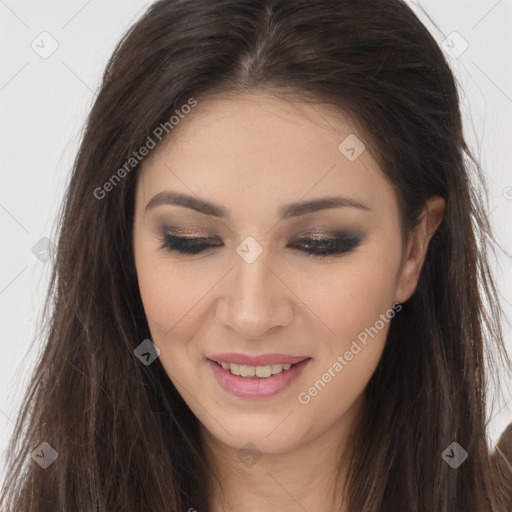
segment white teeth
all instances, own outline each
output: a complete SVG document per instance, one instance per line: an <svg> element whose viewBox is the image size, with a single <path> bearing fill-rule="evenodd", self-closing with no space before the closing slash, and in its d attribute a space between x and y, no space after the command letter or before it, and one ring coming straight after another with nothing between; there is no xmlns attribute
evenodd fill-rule
<svg viewBox="0 0 512 512"><path fill-rule="evenodd" d="M256 376L260 378L267 378L271 376L272 374L272 367L269 365L265 366L262 366L256 367L255 372Z"/></svg>
<svg viewBox="0 0 512 512"><path fill-rule="evenodd" d="M240 368L240 376L245 377L254 377L256 372L256 367L252 366L240 365L239 370Z"/></svg>
<svg viewBox="0 0 512 512"><path fill-rule="evenodd" d="M283 365L277 364L273 365L271 365L272 373L272 374L276 374L281 372L283 369Z"/></svg>
<svg viewBox="0 0 512 512"><path fill-rule="evenodd" d="M221 365L225 370L228 370L234 375L245 377L251 377L266 378L278 374L291 368L292 364L288 363L284 364L278 364L259 366L240 365L226 362L222 362Z"/></svg>

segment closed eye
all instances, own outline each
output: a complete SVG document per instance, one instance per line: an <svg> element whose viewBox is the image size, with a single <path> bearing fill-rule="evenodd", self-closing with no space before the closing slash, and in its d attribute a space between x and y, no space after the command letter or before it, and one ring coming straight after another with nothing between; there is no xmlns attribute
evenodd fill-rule
<svg viewBox="0 0 512 512"><path fill-rule="evenodd" d="M290 243L288 247L296 248L308 256L324 257L334 255L340 255L349 252L357 247L361 243L362 239L359 235L343 232L338 232L332 237L318 236L301 238ZM215 238L205 237L185 237L173 235L169 233L163 233L162 236L163 243L160 248L173 252L185 255L196 255L206 251L211 248L220 247L224 245L221 241Z"/></svg>

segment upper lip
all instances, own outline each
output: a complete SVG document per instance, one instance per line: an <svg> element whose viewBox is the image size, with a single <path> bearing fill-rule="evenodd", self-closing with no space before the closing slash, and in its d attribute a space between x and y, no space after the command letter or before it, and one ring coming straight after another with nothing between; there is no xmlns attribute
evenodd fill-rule
<svg viewBox="0 0 512 512"><path fill-rule="evenodd" d="M271 354L265 354L257 356L251 356L240 353L224 353L211 356L207 358L220 363L224 362L250 366L263 366L277 364L294 364L309 358L309 356L294 356L286 354L279 354L275 353Z"/></svg>

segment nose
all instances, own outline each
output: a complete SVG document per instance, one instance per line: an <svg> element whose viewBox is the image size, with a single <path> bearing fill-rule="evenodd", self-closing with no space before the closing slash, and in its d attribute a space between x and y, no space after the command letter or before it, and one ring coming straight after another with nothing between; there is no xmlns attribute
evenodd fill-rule
<svg viewBox="0 0 512 512"><path fill-rule="evenodd" d="M221 296L217 302L216 313L216 320L225 327L235 330L237 335L246 339L260 339L272 332L291 323L295 312L293 294L288 287L288 283L270 265L264 251L255 261L249 263L236 256L233 271L229 273L229 278L224 281Z"/></svg>

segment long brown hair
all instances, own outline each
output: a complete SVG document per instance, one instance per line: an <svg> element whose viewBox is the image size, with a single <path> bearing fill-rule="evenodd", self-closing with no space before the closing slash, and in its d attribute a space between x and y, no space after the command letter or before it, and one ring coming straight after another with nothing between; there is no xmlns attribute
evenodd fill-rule
<svg viewBox="0 0 512 512"><path fill-rule="evenodd" d="M484 205L486 190L481 170L464 139L457 90L451 69L431 34L402 0L220 0L162 0L155 3L123 37L111 57L84 132L59 217L60 234L45 309L44 346L23 404L9 449L9 467L0 504L27 512L82 511L210 511L207 487L210 469L199 435L198 422L172 384L159 361L145 367L133 351L150 334L138 288L132 245L134 194L139 164L128 167L110 188L104 186L162 124L193 97L197 102L217 92L266 90L282 97L294 92L311 101L332 104L353 117L382 170L396 188L404 237L409 234L428 198L437 194L446 200L445 216L431 241L416 291L392 321L384 353L365 391L365 407L353 435L347 484L348 507L352 512L445 511L505 512L512 490L503 455L494 464L487 442L486 394L489 376L498 373L500 364L510 372L501 329L502 313L489 267L487 249L495 244ZM29 455L45 441L58 453L57 459L45 470ZM468 458L455 470L440 455L454 441L468 453Z"/></svg>

